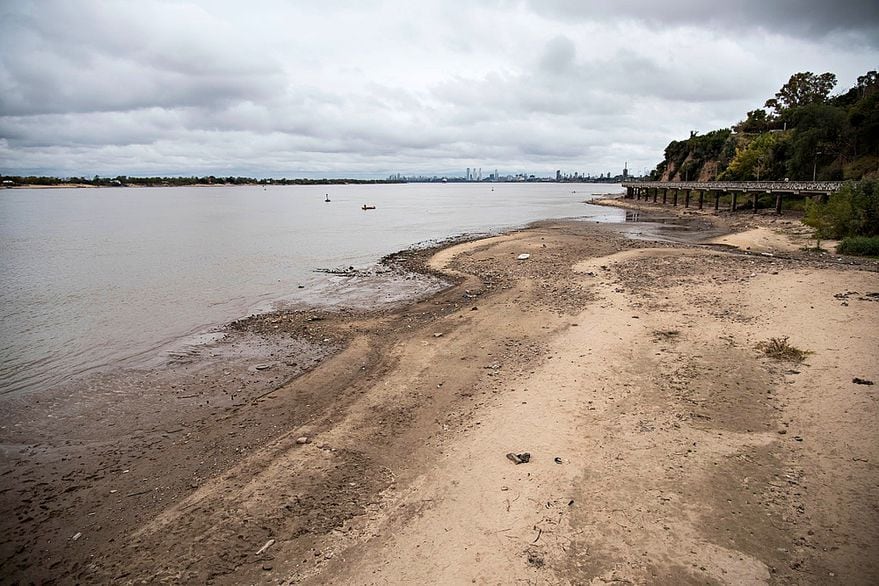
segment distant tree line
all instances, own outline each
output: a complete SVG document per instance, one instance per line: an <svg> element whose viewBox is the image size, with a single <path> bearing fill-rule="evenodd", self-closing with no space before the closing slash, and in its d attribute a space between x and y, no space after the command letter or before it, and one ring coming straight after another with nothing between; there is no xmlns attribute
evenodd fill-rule
<svg viewBox="0 0 879 586"><path fill-rule="evenodd" d="M760 108L748 112L743 120L729 129L716 130L700 136L693 131L689 139L671 142L665 150L665 158L651 174L651 180L701 180L837 180L879 178L879 73L870 71L858 78L856 85L841 94L830 95L837 82L835 74L804 72L794 74L782 88Z"/></svg>
<svg viewBox="0 0 879 586"><path fill-rule="evenodd" d="M62 178L46 176L24 176L0 175L0 182L6 185L56 186L70 184L102 187L125 186L181 186L204 185L319 185L342 184L377 184L398 183L403 182L387 179L262 179L238 176L166 177L136 177L121 175L114 177L107 177L95 176L91 178L81 177L74 177Z"/></svg>

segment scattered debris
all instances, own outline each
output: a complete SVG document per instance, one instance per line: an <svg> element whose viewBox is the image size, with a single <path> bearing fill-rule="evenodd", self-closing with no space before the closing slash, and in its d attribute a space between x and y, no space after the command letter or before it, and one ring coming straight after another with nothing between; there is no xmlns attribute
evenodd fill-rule
<svg viewBox="0 0 879 586"><path fill-rule="evenodd" d="M275 539L270 539L258 550L257 550L255 555L259 556L260 555L264 553L275 543Z"/></svg>
<svg viewBox="0 0 879 586"><path fill-rule="evenodd" d="M262 364L258 364L253 367L257 370L266 370L271 368L271 364L260 363Z"/></svg>
<svg viewBox="0 0 879 586"><path fill-rule="evenodd" d="M558 464L562 464L563 462L562 458L560 457L555 457L554 460L554 462Z"/></svg>
<svg viewBox="0 0 879 586"><path fill-rule="evenodd" d="M525 452L517 454L512 452L506 454L506 457L516 464L528 463L530 461L531 455L529 452Z"/></svg>
<svg viewBox="0 0 879 586"><path fill-rule="evenodd" d="M302 445L310 443L310 438L307 436L301 436L296 439L296 443L300 445Z"/></svg>
<svg viewBox="0 0 879 586"><path fill-rule="evenodd" d="M858 377L854 377L851 382L855 384L866 385L874 385L874 382L872 380L864 379Z"/></svg>
<svg viewBox="0 0 879 586"><path fill-rule="evenodd" d="M538 553L534 551L527 551L527 561L529 565L539 568L543 566L545 562L543 557Z"/></svg>
<svg viewBox="0 0 879 586"><path fill-rule="evenodd" d="M517 260L526 260L530 258L530 254L526 253L524 253L517 256Z"/></svg>
<svg viewBox="0 0 879 586"><path fill-rule="evenodd" d="M656 330L652 332L652 336L654 341L670 340L678 338L681 332L677 330Z"/></svg>
<svg viewBox="0 0 879 586"><path fill-rule="evenodd" d="M438 332L433 334L433 336L436 338L442 337L444 334L441 332Z"/></svg>
<svg viewBox="0 0 879 586"><path fill-rule="evenodd" d="M542 534L542 529L538 527L536 527L538 533L536 537L532 542L533 543L537 543L537 542L540 538Z"/></svg>
<svg viewBox="0 0 879 586"><path fill-rule="evenodd" d="M77 532L71 537L71 541L77 541L82 535L82 533L81 532Z"/></svg>

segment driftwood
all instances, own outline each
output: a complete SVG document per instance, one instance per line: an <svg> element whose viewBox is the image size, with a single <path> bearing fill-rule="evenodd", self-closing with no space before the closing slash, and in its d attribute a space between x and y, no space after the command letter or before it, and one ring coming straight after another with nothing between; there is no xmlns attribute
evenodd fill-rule
<svg viewBox="0 0 879 586"><path fill-rule="evenodd" d="M265 552L275 543L275 539L269 539L256 553L255 555L259 556Z"/></svg>

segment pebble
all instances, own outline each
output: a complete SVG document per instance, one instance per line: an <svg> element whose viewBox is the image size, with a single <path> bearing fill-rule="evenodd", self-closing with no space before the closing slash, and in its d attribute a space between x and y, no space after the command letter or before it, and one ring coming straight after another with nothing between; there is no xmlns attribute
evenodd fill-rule
<svg viewBox="0 0 879 586"><path fill-rule="evenodd" d="M296 443L301 445L309 443L310 439L306 436L301 436L296 439Z"/></svg>

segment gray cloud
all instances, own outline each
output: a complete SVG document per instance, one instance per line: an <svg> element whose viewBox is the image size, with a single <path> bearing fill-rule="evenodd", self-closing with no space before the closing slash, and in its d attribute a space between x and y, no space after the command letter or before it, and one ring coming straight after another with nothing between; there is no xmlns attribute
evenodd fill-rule
<svg viewBox="0 0 879 586"><path fill-rule="evenodd" d="M292 176L382 176L392 172L443 172L472 166L534 172L562 169L599 172L617 169L627 159L634 170L655 165L669 140L733 123L772 94L795 70L836 71L844 86L879 61L875 48L840 43L846 35L862 36L876 24L875 7L855 7L849 14L833 14L816 4L815 12L795 11L787 21L777 4L761 7L761 18L754 3L714 6L688 0L659 4L645 2L485 1L472 3L368 1L351 6L339 1L303 6L279 0L266 0L253 8L231 1L129 2L47 0L0 4L0 171L5 173L86 174L226 174Z"/></svg>
<svg viewBox="0 0 879 586"><path fill-rule="evenodd" d="M133 10L125 11L123 4L47 2L38 5L43 13L3 15L2 41L0 111L14 115L125 110L155 107L216 106L247 99L263 99L280 90L284 81L279 68L254 55L238 51L223 37L230 33L228 25L211 18L196 8L159 3L145 14Z"/></svg>
<svg viewBox="0 0 879 586"><path fill-rule="evenodd" d="M593 0L586 2L575 0L527 0L530 9L537 13L560 20L572 19L598 21L634 20L644 22L651 26L707 26L722 30L763 29L768 31L807 37L828 34L840 31L869 33L868 40L875 45L877 41L875 33L879 28L879 3L860 0L838 0L830 3L825 0L738 0L734 2L706 2L702 0L676 0L672 2L656 2L652 0Z"/></svg>

